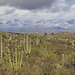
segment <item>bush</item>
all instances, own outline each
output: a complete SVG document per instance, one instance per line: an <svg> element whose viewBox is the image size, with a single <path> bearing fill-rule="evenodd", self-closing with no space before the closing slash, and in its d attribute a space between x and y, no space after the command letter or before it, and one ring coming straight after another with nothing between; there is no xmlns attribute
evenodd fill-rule
<svg viewBox="0 0 75 75"><path fill-rule="evenodd" d="M59 69L55 69L51 71L50 75L70 75L70 74L66 69L60 68Z"/></svg>

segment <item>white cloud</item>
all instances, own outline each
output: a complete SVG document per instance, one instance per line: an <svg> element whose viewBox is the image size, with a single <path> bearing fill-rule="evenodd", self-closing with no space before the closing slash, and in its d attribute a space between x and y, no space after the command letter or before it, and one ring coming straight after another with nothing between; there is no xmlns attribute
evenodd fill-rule
<svg viewBox="0 0 75 75"><path fill-rule="evenodd" d="M28 10L24 10L16 9L15 15L16 14L22 15L25 14L29 14L31 12Z"/></svg>
<svg viewBox="0 0 75 75"><path fill-rule="evenodd" d="M14 7L4 6L0 6L0 14L4 14L7 10L16 9Z"/></svg>
<svg viewBox="0 0 75 75"><path fill-rule="evenodd" d="M74 17L75 10L74 6L75 6L75 5L74 5L73 5L70 10L65 12L66 11L62 11L56 12L54 13L50 11L51 10L46 8L44 9L38 10L35 12L28 10L23 10L17 9L13 7L10 7L6 6L0 7L0 15L1 17L0 18L8 19L18 18L23 19L27 19L32 20L37 19L35 20L42 19L46 20L51 19L49 20L54 19L65 19L72 18L73 17L74 19L75 15ZM11 11L12 9L16 9L15 10L12 14L4 15L3 14L7 11ZM7 17L8 17L9 18L7 18Z"/></svg>
<svg viewBox="0 0 75 75"><path fill-rule="evenodd" d="M12 28L12 26L5 24L6 22L10 20L14 22L13 20L15 19L19 19L18 26L14 26L13 30L15 28L20 28L24 26L22 24L26 23L26 26L30 24L32 26L36 26L36 25L40 26L41 24L41 27L47 27L52 26L50 27L54 26L58 27L59 26L60 27L67 28L71 26L72 25L70 25L65 22L66 20L75 19L75 5L72 5L70 9L71 10L66 11L62 10L65 9L66 6L67 8L67 6L64 1L60 4L59 3L61 2L57 3L56 7L48 8L50 9L46 8L38 10L30 11L32 10L26 10L18 9L14 7L4 6L0 7L0 19L3 19L6 29L8 26L8 28ZM50 10L55 9L57 8L59 10L60 10L62 11L53 12ZM5 15L6 12L9 12L8 15ZM62 20L62 23L57 21ZM49 21L52 20L52 23ZM55 20L57 23L54 23ZM14 11L11 10L15 10L16 11ZM9 11L13 11L12 12L11 12ZM63 21L64 19L64 23ZM38 22L40 23L37 23Z"/></svg>

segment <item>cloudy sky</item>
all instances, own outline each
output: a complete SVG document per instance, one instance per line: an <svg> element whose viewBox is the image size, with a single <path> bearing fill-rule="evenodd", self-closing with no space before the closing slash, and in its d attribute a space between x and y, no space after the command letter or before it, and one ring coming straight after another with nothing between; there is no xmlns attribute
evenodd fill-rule
<svg viewBox="0 0 75 75"><path fill-rule="evenodd" d="M10 31L27 32L25 31L34 32L39 32L37 31L44 32L57 32L62 31L75 32L75 20L74 22L75 18L75 0L0 0L0 31L6 31L4 30Z"/></svg>

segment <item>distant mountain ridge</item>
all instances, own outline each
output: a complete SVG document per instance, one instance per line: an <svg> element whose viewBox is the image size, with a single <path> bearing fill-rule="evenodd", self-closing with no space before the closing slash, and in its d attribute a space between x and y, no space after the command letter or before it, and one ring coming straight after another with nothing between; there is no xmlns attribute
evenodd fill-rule
<svg viewBox="0 0 75 75"><path fill-rule="evenodd" d="M7 30L8 31L13 32L11 31L24 32L29 32L27 31L32 32L55 32L66 31L71 32L71 31L75 32L75 27L74 23L75 25L75 20L73 19L65 21L67 20L40 20L42 19L36 20L34 21L33 19L29 20L25 19L15 18L11 20L6 20L0 19L0 29L1 30L5 31L6 28ZM2 28L1 26L5 26L5 28Z"/></svg>

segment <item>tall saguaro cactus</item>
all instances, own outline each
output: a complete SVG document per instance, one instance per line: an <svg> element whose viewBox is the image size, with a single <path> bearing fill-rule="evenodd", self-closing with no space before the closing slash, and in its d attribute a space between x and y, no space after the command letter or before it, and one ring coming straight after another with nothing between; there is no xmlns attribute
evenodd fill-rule
<svg viewBox="0 0 75 75"><path fill-rule="evenodd" d="M62 68L64 68L64 54L62 54Z"/></svg>
<svg viewBox="0 0 75 75"><path fill-rule="evenodd" d="M17 40L15 40L15 57L16 67L16 71L18 69L18 65L17 58Z"/></svg>
<svg viewBox="0 0 75 75"><path fill-rule="evenodd" d="M12 69L12 67L11 56L10 50L8 48L9 54L9 62L11 66Z"/></svg>
<svg viewBox="0 0 75 75"><path fill-rule="evenodd" d="M21 51L21 57L20 64L20 68L21 68L23 56L23 51Z"/></svg>
<svg viewBox="0 0 75 75"><path fill-rule="evenodd" d="M26 52L28 52L28 34L27 32L26 41Z"/></svg>
<svg viewBox="0 0 75 75"><path fill-rule="evenodd" d="M11 55L9 47L9 40L11 39L7 40L8 42L8 47L7 47L9 55L9 62L12 68L11 56Z"/></svg>
<svg viewBox="0 0 75 75"><path fill-rule="evenodd" d="M28 33L27 32L26 41L26 48L25 52L26 54L30 54L31 50L31 41L28 37Z"/></svg>
<svg viewBox="0 0 75 75"><path fill-rule="evenodd" d="M25 47L25 34L24 37L23 41L24 51L26 50Z"/></svg>
<svg viewBox="0 0 75 75"><path fill-rule="evenodd" d="M31 39L29 42L29 49L28 53L30 54L31 50Z"/></svg>
<svg viewBox="0 0 75 75"><path fill-rule="evenodd" d="M14 67L14 52L13 54L13 69Z"/></svg>

